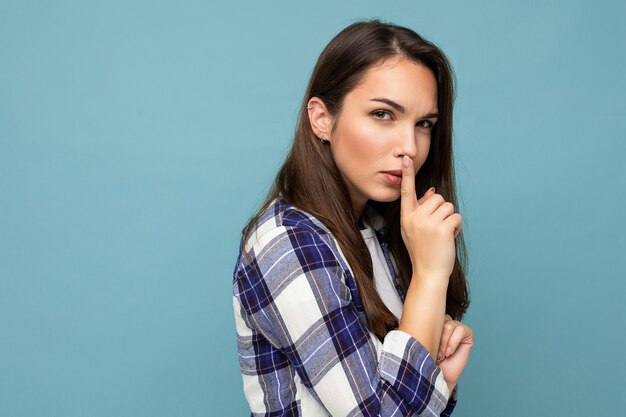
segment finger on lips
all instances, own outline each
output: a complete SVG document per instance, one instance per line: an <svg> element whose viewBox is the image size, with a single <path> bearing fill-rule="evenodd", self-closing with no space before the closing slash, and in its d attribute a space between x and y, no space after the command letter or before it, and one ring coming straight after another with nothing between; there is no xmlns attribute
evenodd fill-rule
<svg viewBox="0 0 626 417"><path fill-rule="evenodd" d="M415 206L419 204L415 195L414 173L412 161L408 156L404 156L403 159L402 180L401 187L401 211L411 212L415 207Z"/></svg>

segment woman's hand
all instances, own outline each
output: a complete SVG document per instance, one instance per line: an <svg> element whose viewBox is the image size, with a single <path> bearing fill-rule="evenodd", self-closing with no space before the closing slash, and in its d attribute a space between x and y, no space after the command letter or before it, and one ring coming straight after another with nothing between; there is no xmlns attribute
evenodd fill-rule
<svg viewBox="0 0 626 417"><path fill-rule="evenodd" d="M456 384L468 361L473 342L473 332L471 328L458 321L454 320L446 313L443 330L438 351L437 363L443 373L445 381L452 387Z"/></svg>
<svg viewBox="0 0 626 417"><path fill-rule="evenodd" d="M454 267L456 255L455 239L461 228L462 219L459 213L455 213L453 204L446 202L441 195L429 190L418 200L415 194L415 175L413 161L407 156L403 156L403 174L401 188L401 234L409 255L413 268L413 274L421 279L435 280L446 285Z"/></svg>

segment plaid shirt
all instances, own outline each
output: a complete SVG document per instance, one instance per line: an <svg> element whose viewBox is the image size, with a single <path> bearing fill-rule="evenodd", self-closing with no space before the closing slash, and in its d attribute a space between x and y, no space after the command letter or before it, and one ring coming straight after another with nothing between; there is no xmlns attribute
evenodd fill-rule
<svg viewBox="0 0 626 417"><path fill-rule="evenodd" d="M237 332L239 356L245 394L254 416L449 416L456 405L457 387L450 393L441 371L425 347L407 333L397 330L390 331L382 342L368 329L363 309L352 272L333 235L319 220L278 197L260 218L249 240L241 243L239 256L234 271L234 294L233 301ZM386 244L380 242L386 257L390 259ZM242 257L243 250L250 255L250 263Z"/></svg>

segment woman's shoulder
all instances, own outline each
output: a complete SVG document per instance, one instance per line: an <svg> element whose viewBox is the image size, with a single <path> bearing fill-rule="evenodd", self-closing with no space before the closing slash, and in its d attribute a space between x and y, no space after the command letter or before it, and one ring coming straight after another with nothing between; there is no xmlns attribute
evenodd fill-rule
<svg viewBox="0 0 626 417"><path fill-rule="evenodd" d="M318 239L329 242L332 241L332 235L329 229L318 219L310 213L300 208L295 206L280 195L272 200L266 209L261 213L253 224L247 236L243 237L241 251L247 255L250 254L257 256L280 239L290 238L291 241L298 237L304 236L309 238Z"/></svg>
<svg viewBox="0 0 626 417"><path fill-rule="evenodd" d="M257 219L244 242L243 237L233 274L235 288L247 285L253 287L258 286L278 291L291 283L304 273L317 273L343 280L343 275L350 272L349 266L335 238L321 221L308 212L294 206L281 197L272 201Z"/></svg>

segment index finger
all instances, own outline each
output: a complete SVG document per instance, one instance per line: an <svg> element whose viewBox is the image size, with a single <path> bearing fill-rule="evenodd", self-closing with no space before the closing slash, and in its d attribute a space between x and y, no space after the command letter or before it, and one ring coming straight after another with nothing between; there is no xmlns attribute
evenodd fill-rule
<svg viewBox="0 0 626 417"><path fill-rule="evenodd" d="M413 162L406 154L403 158L402 178L401 187L401 213L408 213L414 210L419 204L415 192L415 178Z"/></svg>

